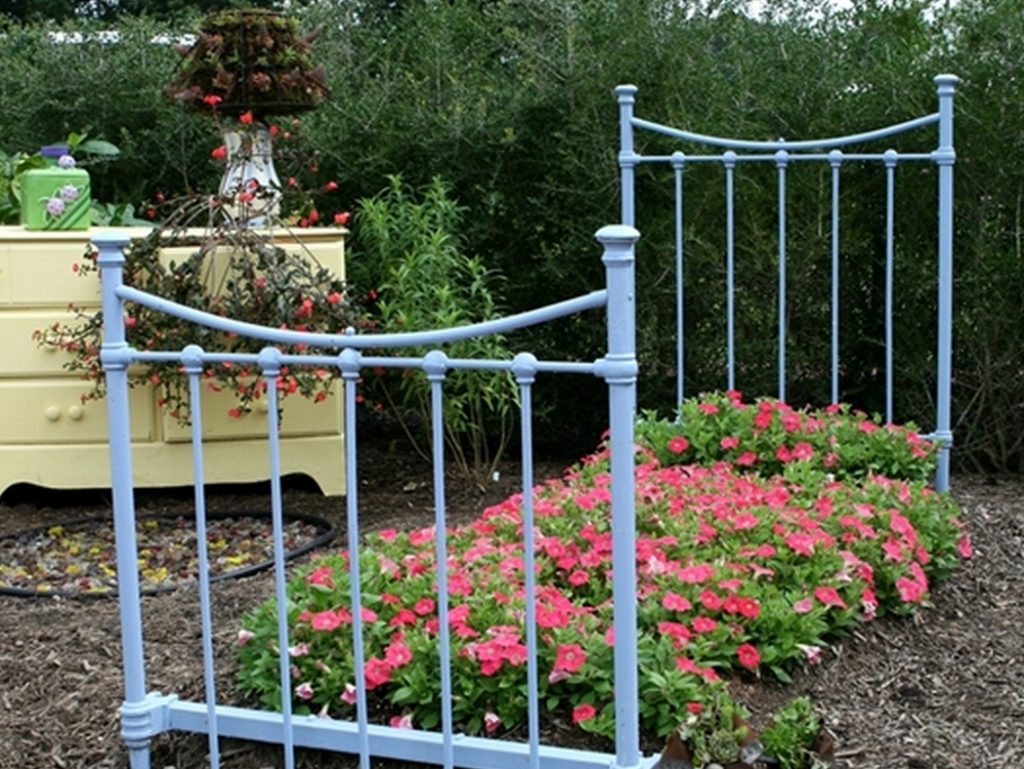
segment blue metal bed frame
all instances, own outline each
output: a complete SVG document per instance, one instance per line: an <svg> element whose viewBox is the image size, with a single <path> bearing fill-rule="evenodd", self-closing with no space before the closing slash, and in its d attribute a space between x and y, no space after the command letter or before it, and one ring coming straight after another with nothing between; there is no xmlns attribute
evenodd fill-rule
<svg viewBox="0 0 1024 769"><path fill-rule="evenodd" d="M622 223L599 230L607 287L573 299L511 317L465 327L396 335L321 335L253 326L191 309L122 284L124 235L109 233L97 235L105 324L101 358L106 374L125 685L121 722L133 769L149 769L151 738L172 729L208 734L211 767L220 766L219 737L235 737L281 744L286 767L293 767L298 746L358 754L362 769L369 769L371 756L479 769L631 769L649 762L640 753L638 692L633 465L633 424L636 408L635 280L634 169L639 163L666 162L676 169L678 260L682 260L681 188L683 168L690 162L719 162L726 168L728 210L732 206L731 175L737 162L773 161L778 169L780 196L780 302L785 303L785 182L788 163L818 160L832 165L834 190L842 163L853 159L883 162L889 174L889 262L892 266L892 174L897 161L928 161L939 165L939 383L936 440L949 443L952 224L952 101L955 77L938 77L939 113L867 134L810 142L743 142L696 135L633 117L635 86L617 88L621 112ZM277 413L276 377L282 366L332 366L340 370L348 432L344 460L350 481L347 500L348 548L353 553L359 546L356 412L357 380L366 366L420 368L431 384L441 661L442 731L395 729L368 723L362 646L356 642L357 721L349 722L294 715L287 696L280 713L219 704L214 674L214 631L205 536L198 536L205 702L191 702L147 690L138 574L128 396L128 367L138 361L179 361L189 375L192 401L198 403L202 372L212 364L230 362L259 368L266 379L270 413ZM520 392L527 595L533 595L533 382L540 372L603 377L609 389L615 629L616 747L614 755L541 744L540 737L535 603L527 601L526 621L529 697L528 742L518 743L456 734L453 729L446 573L444 445L441 418L446 373L456 369L509 370ZM506 332L604 307L608 317L607 354L594 362L544 361L522 352L512 360L464 360L448 358L439 348L459 338ZM260 354L231 354L188 347L181 351L142 352L126 343L123 306L130 301L212 328L267 341ZM842 154L838 147L884 137L938 122L939 148L926 155ZM286 605L279 439L277 420L268 420L268 455L275 550L275 594L279 609ZM636 128L725 149L720 155L643 157L634 151L633 133ZM196 526L203 531L206 519L201 411L194 408L192 423ZM391 357L363 352L416 345L438 348L421 357ZM779 396L785 396L785 325L780 321ZM298 356L284 354L273 345L300 343L317 353ZM289 648L286 612L279 610L278 648ZM360 605L358 559L352 559L352 606ZM282 655L280 674L284 691L292 691L287 655ZM729 321L729 386L735 384L731 315ZM937 485L948 485L948 451L944 451ZM355 639L362 636L361 612L352 611ZM837 349L833 346L833 390L836 394Z"/></svg>

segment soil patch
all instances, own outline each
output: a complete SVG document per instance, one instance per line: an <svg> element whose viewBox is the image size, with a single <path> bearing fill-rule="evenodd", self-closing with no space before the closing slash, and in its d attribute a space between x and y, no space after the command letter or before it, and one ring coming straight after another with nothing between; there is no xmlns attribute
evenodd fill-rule
<svg viewBox="0 0 1024 769"><path fill-rule="evenodd" d="M0 536L0 593L25 597L118 595L114 523L110 517L86 517ZM143 594L167 592L198 581L199 567L195 515L142 516L136 520L136 540L140 563L140 589ZM269 513L240 512L207 514L207 555L212 582L254 574L274 564L273 523ZM330 543L338 529L319 518L304 515L286 517L282 526L286 560Z"/></svg>

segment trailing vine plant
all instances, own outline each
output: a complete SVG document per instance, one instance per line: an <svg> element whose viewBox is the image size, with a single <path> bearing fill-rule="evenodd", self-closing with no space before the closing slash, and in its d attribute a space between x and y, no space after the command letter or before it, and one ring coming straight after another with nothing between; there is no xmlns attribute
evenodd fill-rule
<svg viewBox="0 0 1024 769"><path fill-rule="evenodd" d="M349 302L344 281L321 264L300 242L295 251L282 248L267 230L256 230L218 213L208 198L182 201L164 222L130 243L125 254L123 282L168 300L228 318L275 328L332 333L340 332L358 322ZM256 352L268 345L265 341L216 331L137 304L127 304L125 318L127 342L138 350L179 350L188 344L233 352ZM70 354L64 368L79 372L93 387L81 396L83 402L105 396L105 382L99 356L103 325L103 312L91 307L71 307L75 319L37 330L33 336L40 345L55 346ZM144 362L130 368L130 384L159 386L158 403L183 424L190 422L188 377L177 362ZM264 397L266 382L251 368L224 363L203 372L207 390L232 392L236 396L228 415L238 418ZM277 381L282 398L297 394L318 402L327 399L338 373L333 369L301 367L283 369ZM73 268L85 279L97 279L96 253L91 248ZM303 345L280 346L285 353L302 353Z"/></svg>

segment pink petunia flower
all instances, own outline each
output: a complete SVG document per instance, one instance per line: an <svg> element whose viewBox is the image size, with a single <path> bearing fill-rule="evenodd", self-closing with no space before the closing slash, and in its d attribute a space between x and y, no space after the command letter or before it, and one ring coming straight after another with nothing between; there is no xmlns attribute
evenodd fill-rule
<svg viewBox="0 0 1024 769"><path fill-rule="evenodd" d="M709 610L716 611L722 609L723 601L719 595L710 590L703 590L700 595L699 598L702 605Z"/></svg>
<svg viewBox="0 0 1024 769"><path fill-rule="evenodd" d="M736 465L747 467L753 465L757 460L757 454L752 451L744 451L735 461Z"/></svg>
<svg viewBox="0 0 1024 769"><path fill-rule="evenodd" d="M371 690L390 681L391 677L392 667L385 659L377 658L372 658L366 661L364 668L364 672L366 680L366 689Z"/></svg>
<svg viewBox="0 0 1024 769"><path fill-rule="evenodd" d="M420 598L413 607L413 611L420 616L425 616L433 613L436 606L435 600L428 598Z"/></svg>
<svg viewBox="0 0 1024 769"><path fill-rule="evenodd" d="M801 599L796 601L793 606L794 612L798 614L805 614L810 612L813 608L814 603L813 598L807 598Z"/></svg>
<svg viewBox="0 0 1024 769"><path fill-rule="evenodd" d="M814 645L797 644L797 647L804 652L807 662L812 665L820 664L822 656L822 651L821 647Z"/></svg>
<svg viewBox="0 0 1024 769"><path fill-rule="evenodd" d="M554 670L559 671L566 671L570 673L574 673L578 671L586 661L587 657L585 652L579 644L563 644L558 647L554 666Z"/></svg>
<svg viewBox="0 0 1024 769"><path fill-rule="evenodd" d="M405 729L413 729L412 715L405 711L403 714L394 716L390 720L390 725L392 728Z"/></svg>
<svg viewBox="0 0 1024 769"><path fill-rule="evenodd" d="M714 631L717 627L717 620L702 615L697 617L692 621L691 626L696 633L706 633Z"/></svg>
<svg viewBox="0 0 1024 769"><path fill-rule="evenodd" d="M663 607L671 611L685 612L692 608L692 604L684 597L676 593L669 591L664 597L662 601Z"/></svg>
<svg viewBox="0 0 1024 769"><path fill-rule="evenodd" d="M760 654L754 646L748 643L743 643L737 649L737 656L740 664L745 667L752 670L756 669L760 662Z"/></svg>
<svg viewBox="0 0 1024 769"><path fill-rule="evenodd" d="M494 713L488 710L485 714L484 719L485 731L488 733L492 733L498 729L501 724L501 719Z"/></svg>
<svg viewBox="0 0 1024 769"><path fill-rule="evenodd" d="M967 559L973 557L973 549L969 537L965 535L959 539L956 545L958 552L962 558Z"/></svg>
<svg viewBox="0 0 1024 769"><path fill-rule="evenodd" d="M577 724L591 719L596 716L597 712L593 705L585 703L577 706L573 711L572 717L573 723Z"/></svg>
<svg viewBox="0 0 1024 769"><path fill-rule="evenodd" d="M394 668L400 667L408 663L413 659L413 655L410 649L405 644L399 643L391 643L385 650L385 660Z"/></svg>
<svg viewBox="0 0 1024 769"><path fill-rule="evenodd" d="M668 446L669 450L673 453L680 454L686 451L689 447L689 443L685 437L681 436L675 436L669 441Z"/></svg>

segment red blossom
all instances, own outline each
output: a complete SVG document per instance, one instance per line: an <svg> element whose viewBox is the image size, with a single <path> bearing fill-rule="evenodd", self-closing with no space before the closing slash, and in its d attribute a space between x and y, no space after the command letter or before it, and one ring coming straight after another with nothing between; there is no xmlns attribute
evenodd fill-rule
<svg viewBox="0 0 1024 769"><path fill-rule="evenodd" d="M338 613L332 610L325 610L312 615L311 624L314 630L325 631L331 631L337 628L343 622Z"/></svg>
<svg viewBox="0 0 1024 769"><path fill-rule="evenodd" d="M684 597L676 593L669 591L664 597L662 601L663 607L671 611L685 612L692 608L692 604Z"/></svg>
<svg viewBox="0 0 1024 769"><path fill-rule="evenodd" d="M316 569L311 573L307 579L308 584L312 584L330 587L335 587L332 577L334 569L329 566L324 566Z"/></svg>
<svg viewBox="0 0 1024 769"><path fill-rule="evenodd" d="M371 690L390 681L392 669L392 665L387 660L379 658L371 658L365 663L364 670L367 690Z"/></svg>
<svg viewBox="0 0 1024 769"><path fill-rule="evenodd" d="M697 617L692 621L691 625L694 631L698 633L704 633L713 632L717 627L717 622L713 619L702 615Z"/></svg>
<svg viewBox="0 0 1024 769"><path fill-rule="evenodd" d="M418 600L414 606L413 609L416 614L420 616L425 616L433 613L436 605L434 600L426 597Z"/></svg>
<svg viewBox="0 0 1024 769"><path fill-rule="evenodd" d="M391 643L385 650L385 660L394 668L400 667L410 662L413 658L412 652L405 644L397 643Z"/></svg>
<svg viewBox="0 0 1024 769"><path fill-rule="evenodd" d="M211 151L211 156L215 159L219 160L223 160L227 158L227 149L225 145L220 145Z"/></svg>
<svg viewBox="0 0 1024 769"><path fill-rule="evenodd" d="M743 643L737 649L737 656L740 664L749 669L753 670L757 668L760 662L760 655L757 649L752 645L748 643Z"/></svg>
<svg viewBox="0 0 1024 769"><path fill-rule="evenodd" d="M668 447L671 452L678 454L685 452L689 447L689 443L685 437L681 436L675 436L668 442Z"/></svg>
<svg viewBox="0 0 1024 769"><path fill-rule="evenodd" d="M573 723L578 723L589 720L596 716L597 712L593 705L585 703L577 706L573 711L572 717Z"/></svg>
<svg viewBox="0 0 1024 769"><path fill-rule="evenodd" d="M565 671L571 673L577 672L582 666L586 662L587 656L585 652L579 644L563 644L558 647L554 667L554 671Z"/></svg>
<svg viewBox="0 0 1024 769"><path fill-rule="evenodd" d="M238 118L239 122L248 125L252 124L254 121L254 117L252 111L248 111L241 114Z"/></svg>
<svg viewBox="0 0 1024 769"><path fill-rule="evenodd" d="M823 604L840 608L846 608L846 604L836 590L837 589L827 586L819 586L815 588L814 595Z"/></svg>

